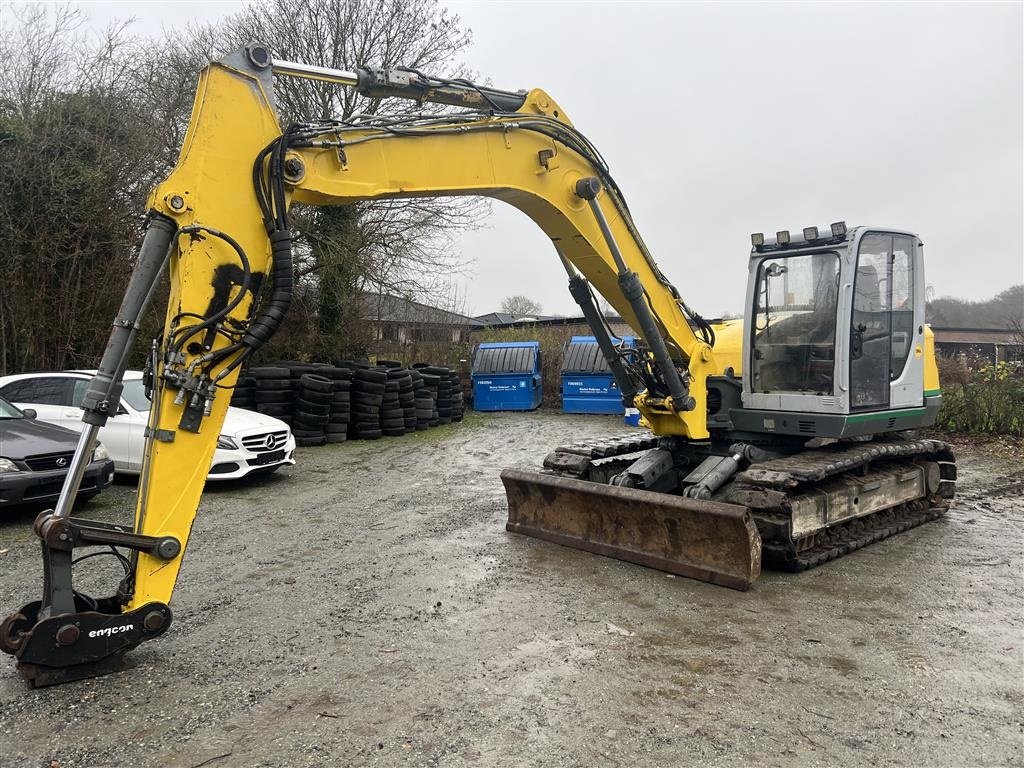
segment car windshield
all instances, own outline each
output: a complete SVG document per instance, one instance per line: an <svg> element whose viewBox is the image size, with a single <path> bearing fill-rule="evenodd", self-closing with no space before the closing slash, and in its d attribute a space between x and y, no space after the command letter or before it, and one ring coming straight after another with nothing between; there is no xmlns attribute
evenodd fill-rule
<svg viewBox="0 0 1024 768"><path fill-rule="evenodd" d="M151 403L145 392L145 388L141 379L133 379L123 381L123 388L122 397L134 410L142 412L148 412L151 407Z"/></svg>
<svg viewBox="0 0 1024 768"><path fill-rule="evenodd" d="M0 419L17 419L24 418L24 414L14 406L2 398L0 398Z"/></svg>

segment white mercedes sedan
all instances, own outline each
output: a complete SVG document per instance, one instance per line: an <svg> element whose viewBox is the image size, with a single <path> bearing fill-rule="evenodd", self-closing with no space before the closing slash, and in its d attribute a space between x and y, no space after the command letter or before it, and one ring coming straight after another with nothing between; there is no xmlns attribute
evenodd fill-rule
<svg viewBox="0 0 1024 768"><path fill-rule="evenodd" d="M229 406L207 480L229 480L273 472L282 466L294 465L295 440L285 422L270 416ZM95 371L76 370L72 371L17 374L0 377L0 396L20 407L36 410L37 420L81 432L83 411L79 406L88 383ZM145 431L149 417L150 401L146 396L140 371L126 371L119 410L100 431L99 439L107 449L118 473L137 474L141 471Z"/></svg>

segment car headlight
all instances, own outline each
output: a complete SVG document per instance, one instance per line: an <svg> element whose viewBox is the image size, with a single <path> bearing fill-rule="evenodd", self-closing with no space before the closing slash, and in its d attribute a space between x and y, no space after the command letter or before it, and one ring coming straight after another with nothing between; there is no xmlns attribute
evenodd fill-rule
<svg viewBox="0 0 1024 768"><path fill-rule="evenodd" d="M217 447L222 449L237 450L238 446L233 439L225 435L219 435L217 443Z"/></svg>
<svg viewBox="0 0 1024 768"><path fill-rule="evenodd" d="M0 474L16 472L21 471L12 460L5 458L0 458Z"/></svg>
<svg viewBox="0 0 1024 768"><path fill-rule="evenodd" d="M105 446L101 443L97 443L92 455L92 461L104 461L109 459L109 453Z"/></svg>

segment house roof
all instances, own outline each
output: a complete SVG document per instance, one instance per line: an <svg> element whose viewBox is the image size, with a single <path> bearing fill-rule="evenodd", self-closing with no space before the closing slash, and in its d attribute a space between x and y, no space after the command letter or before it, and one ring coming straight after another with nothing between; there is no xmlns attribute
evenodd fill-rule
<svg viewBox="0 0 1024 768"><path fill-rule="evenodd" d="M478 316L474 318L486 325L494 325L505 324L512 321L512 315L500 312L493 312Z"/></svg>
<svg viewBox="0 0 1024 768"><path fill-rule="evenodd" d="M1014 346L1022 346L1022 341L1019 335L1011 329L1003 328L977 328L938 326L932 325L936 343L959 343L964 344L981 343L1004 344Z"/></svg>
<svg viewBox="0 0 1024 768"><path fill-rule="evenodd" d="M519 323L533 323L559 319L557 316L541 315L533 315L526 317L518 317L510 313L502 312L494 312L483 315L476 316L476 320L480 321L487 326L498 326Z"/></svg>
<svg viewBox="0 0 1024 768"><path fill-rule="evenodd" d="M389 322L414 325L443 325L467 327L484 327L484 323L476 319L393 295L368 292L363 292L362 298L365 316L368 320L376 322Z"/></svg>
<svg viewBox="0 0 1024 768"><path fill-rule="evenodd" d="M584 317L542 316L509 320L490 319L494 318L506 318L514 316L504 313L491 313L487 315L477 316L476 320L482 320L487 327L498 329L505 328L517 328L584 325L588 322ZM610 323L624 323L623 319L617 315L606 315L605 319Z"/></svg>

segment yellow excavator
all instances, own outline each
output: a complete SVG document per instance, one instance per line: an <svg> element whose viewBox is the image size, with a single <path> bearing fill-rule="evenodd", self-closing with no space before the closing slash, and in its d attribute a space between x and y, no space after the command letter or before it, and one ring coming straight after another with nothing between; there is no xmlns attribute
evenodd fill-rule
<svg viewBox="0 0 1024 768"><path fill-rule="evenodd" d="M924 322L923 244L911 231L833 225L752 236L745 320L709 323L693 310L656 266L603 159L555 101L542 90L511 92L405 69L362 68L349 72L274 59L267 47L253 44L210 64L201 74L190 123L176 168L151 194L145 238L101 363L83 398L85 425L58 504L35 519L44 559L44 594L0 623L0 644L36 688L117 670L126 652L171 626L170 600L230 396L241 366L272 337L288 311L293 282L291 204L336 205L371 199L482 195L514 205L544 229L568 274L570 292L590 324L628 405L639 409L650 433L556 446L537 471L504 470L509 530L738 589L748 589L765 563L792 570L807 568L943 514L955 492L956 464L947 445L911 433L934 420L941 399L931 334ZM153 399L133 528L74 518L70 509L99 428L114 413L140 319L164 270L171 277L168 310L160 338L152 342L148 370ZM381 98L397 97L462 109L279 125L273 77L312 78ZM96 599L73 589L74 551L83 547L104 547L118 555L126 573L112 596ZM596 289L638 334L638 350L621 349L596 308ZM705 264L688 275L691 286L717 279Z"/></svg>

